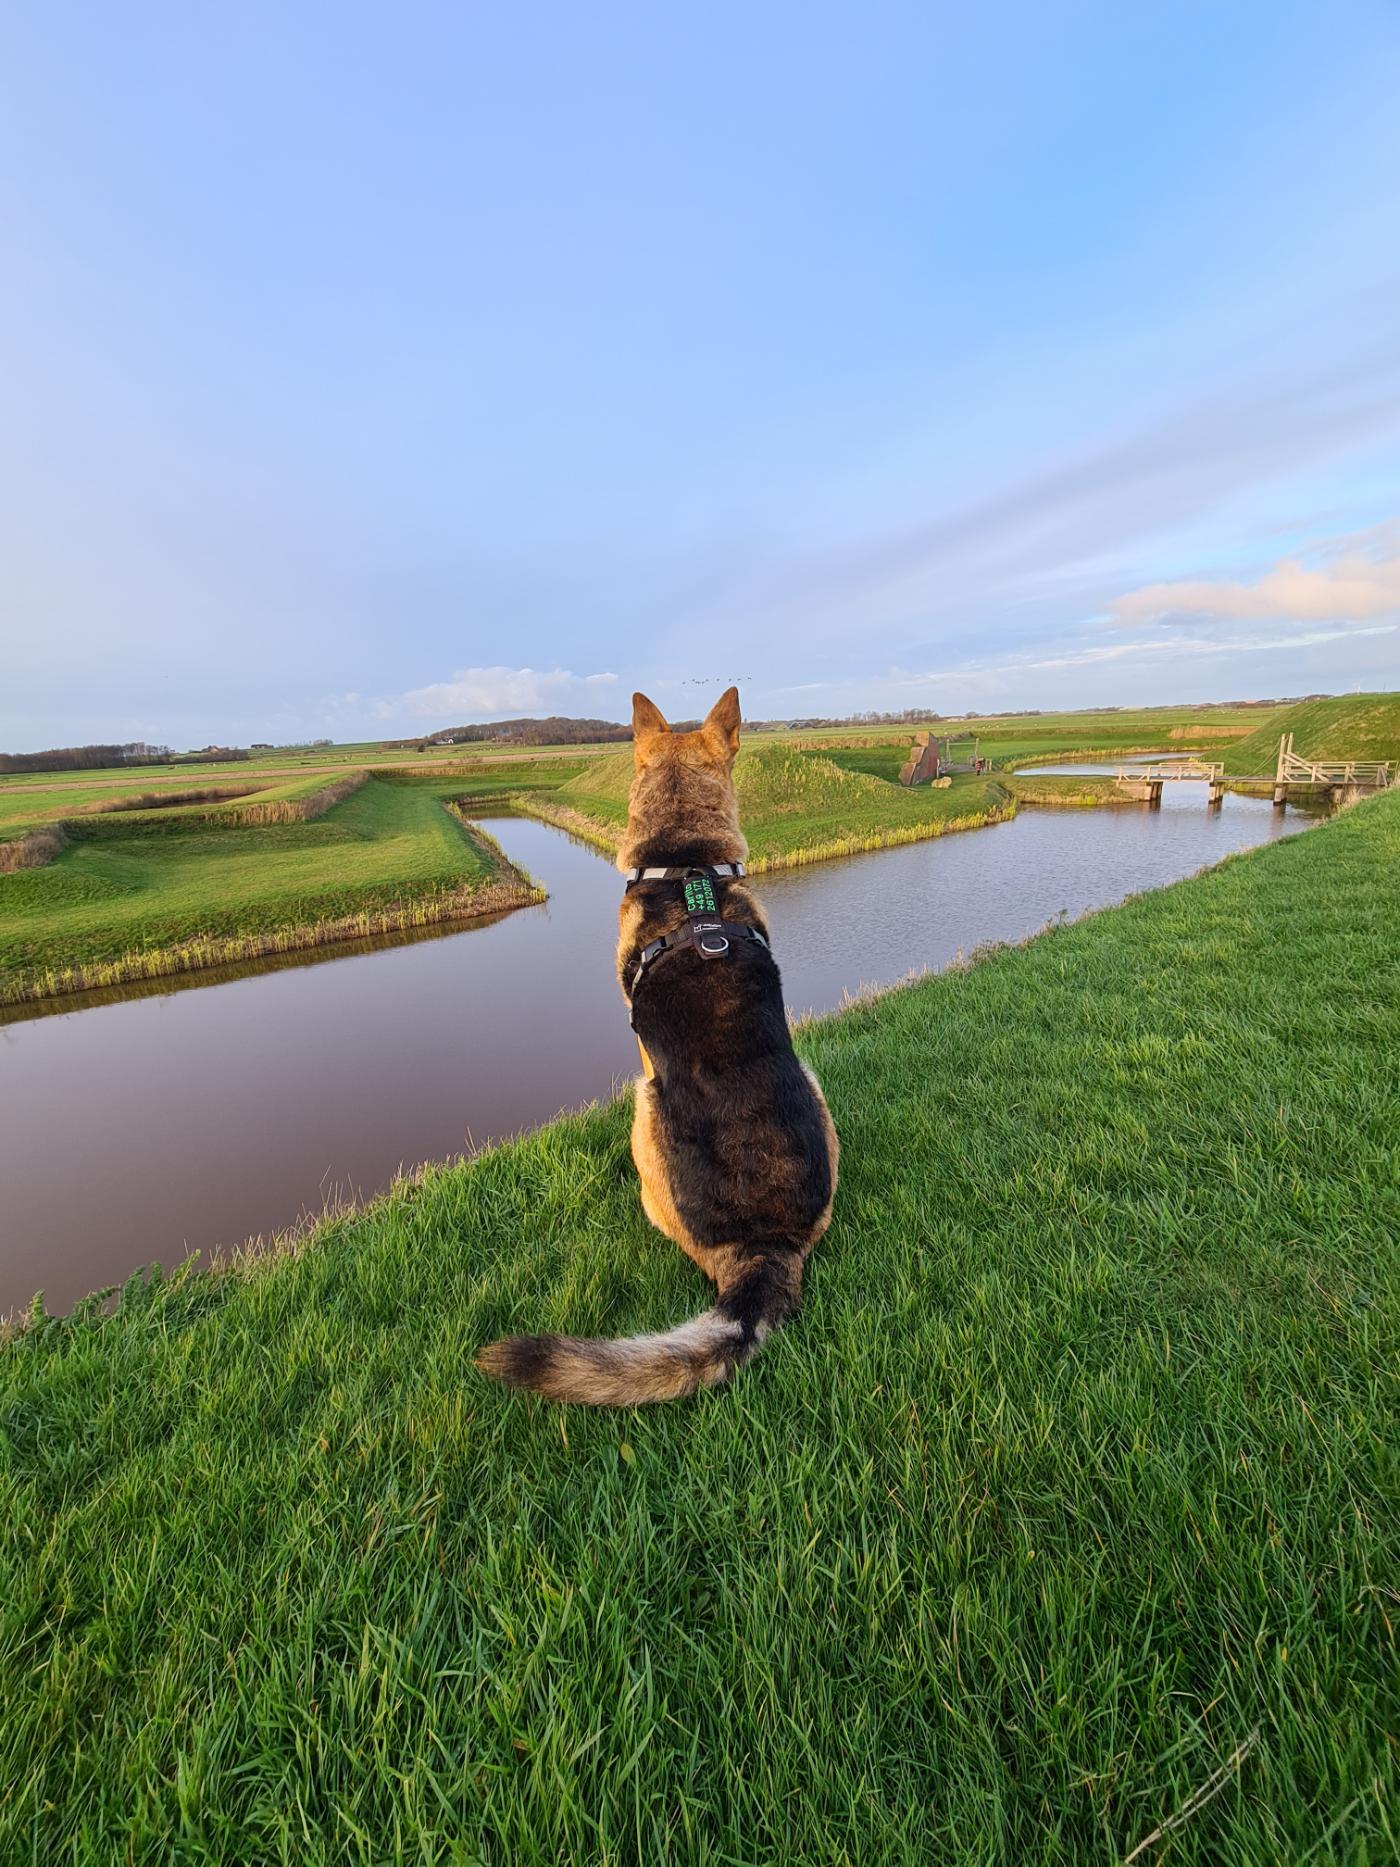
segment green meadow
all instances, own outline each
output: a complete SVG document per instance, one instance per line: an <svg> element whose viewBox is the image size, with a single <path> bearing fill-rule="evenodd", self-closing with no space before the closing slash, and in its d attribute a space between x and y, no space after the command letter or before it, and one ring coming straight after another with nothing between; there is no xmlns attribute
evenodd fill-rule
<svg viewBox="0 0 1400 1867"><path fill-rule="evenodd" d="M397 785L372 778L322 816L307 822L240 824L234 814L241 804L292 799L306 785L277 788L228 805L107 813L67 820L67 846L47 865L0 876L0 999L171 971L438 917L456 917L529 899L528 889L490 843L446 810L435 786Z"/></svg>
<svg viewBox="0 0 1400 1867"><path fill-rule="evenodd" d="M812 1260L803 1312L732 1387L665 1410L595 1415L509 1394L474 1375L472 1352L499 1333L534 1328L617 1333L668 1326L704 1306L703 1280L640 1215L623 1099L466 1163L427 1170L283 1254L142 1282L61 1320L36 1315L0 1349L0 1857L8 1862L351 1863L926 1863L1375 1863L1396 1858L1397 1399L1400 1206L1400 796L1386 796L1185 882L802 1029L798 1045L823 1079L845 1149L834 1225Z"/></svg>

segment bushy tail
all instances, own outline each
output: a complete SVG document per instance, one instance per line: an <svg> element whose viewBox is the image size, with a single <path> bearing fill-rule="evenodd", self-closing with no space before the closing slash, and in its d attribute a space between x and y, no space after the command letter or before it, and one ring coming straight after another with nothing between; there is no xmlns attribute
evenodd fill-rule
<svg viewBox="0 0 1400 1867"><path fill-rule="evenodd" d="M606 1406L628 1406L685 1397L701 1386L719 1384L757 1355L770 1333L798 1309L803 1261L799 1252L778 1248L747 1254L738 1249L724 1255L733 1269L721 1280L717 1304L702 1315L666 1333L610 1340L549 1335L503 1339L480 1351L475 1366L514 1387L530 1389L557 1401Z"/></svg>

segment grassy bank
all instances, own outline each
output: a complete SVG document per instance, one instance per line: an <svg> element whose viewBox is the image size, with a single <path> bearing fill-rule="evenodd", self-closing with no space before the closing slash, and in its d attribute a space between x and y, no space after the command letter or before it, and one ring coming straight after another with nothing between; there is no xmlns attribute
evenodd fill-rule
<svg viewBox="0 0 1400 1867"><path fill-rule="evenodd" d="M1250 735L1233 741L1219 752L1228 772L1250 776L1271 776L1275 770L1280 734L1293 733L1295 751L1301 756L1322 760L1386 761L1400 767L1400 695L1393 693L1371 693L1330 697L1296 704L1277 712Z"/></svg>
<svg viewBox="0 0 1400 1867"><path fill-rule="evenodd" d="M181 972L362 936L488 913L540 896L505 861L494 844L449 815L433 788L346 778L330 800L318 781L302 782L299 794L258 806L261 822L209 821L207 809L105 813L66 821L67 845L47 867L0 876L0 1003ZM240 812L242 802L212 808Z"/></svg>
<svg viewBox="0 0 1400 1867"><path fill-rule="evenodd" d="M814 752L759 739L741 749L734 771L741 819L749 844L751 873L796 866L997 823L1014 812L1003 789L992 778L958 777L948 789L907 789ZM626 801L633 768L630 751L592 761L559 790L522 799L522 808L585 837L604 850L615 851L626 821Z"/></svg>
<svg viewBox="0 0 1400 1867"><path fill-rule="evenodd" d="M1109 776L1077 775L1048 776L1019 774L1003 771L998 774L998 782L1007 795L1019 805L1067 808L1092 808L1123 805L1130 802Z"/></svg>
<svg viewBox="0 0 1400 1867"><path fill-rule="evenodd" d="M409 1183L281 1259L127 1289L116 1312L34 1322L0 1353L0 1859L30 1861L626 1863L1118 1862L1187 1810L1138 1860L1213 1867L1393 1859L1396 1520L1394 1439L1400 1120L1400 798L1383 798L1206 875L804 1030L800 1045L823 1076L845 1147L835 1225L814 1260L805 1311L734 1388L674 1409L622 1416L553 1411L480 1382L468 1364L478 1343L520 1326L628 1331L692 1315L704 1299L700 1276L641 1219L621 1103Z"/></svg>

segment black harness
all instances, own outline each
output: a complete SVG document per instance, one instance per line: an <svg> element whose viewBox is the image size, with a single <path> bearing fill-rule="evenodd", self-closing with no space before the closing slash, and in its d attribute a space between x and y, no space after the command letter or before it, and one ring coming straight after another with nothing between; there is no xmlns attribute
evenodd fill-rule
<svg viewBox="0 0 1400 1867"><path fill-rule="evenodd" d="M650 968L666 954L692 947L705 960L725 957L731 950L731 940L735 937L756 941L766 952L770 950L766 938L747 922L724 921L720 917L714 886L715 878L742 878L745 872L741 863L637 868L625 872L627 890L643 882L666 882L680 886L686 910L686 919L675 932L657 938L643 948L629 985L629 998L635 1001L636 990ZM635 1011L629 1008L629 1021L635 1030Z"/></svg>

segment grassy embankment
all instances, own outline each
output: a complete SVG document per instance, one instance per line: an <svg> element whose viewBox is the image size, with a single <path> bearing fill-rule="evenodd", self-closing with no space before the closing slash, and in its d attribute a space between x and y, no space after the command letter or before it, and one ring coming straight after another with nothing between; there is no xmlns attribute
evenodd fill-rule
<svg viewBox="0 0 1400 1867"><path fill-rule="evenodd" d="M735 768L741 821L750 847L750 870L757 873L903 843L995 822L1013 813L995 780L963 776L944 791L924 787L908 790L857 770L846 770L824 755L759 739L741 749ZM580 773L552 792L538 791L521 800L522 809L588 838L606 851L614 851L626 820L626 801L633 770L630 749L623 754L589 760Z"/></svg>
<svg viewBox="0 0 1400 1867"><path fill-rule="evenodd" d="M1294 736L1294 750L1301 756L1324 760L1388 761L1393 769L1400 765L1400 695L1391 692L1334 697L1300 704L1278 711L1254 733L1231 742L1218 753L1229 773L1271 777L1275 770L1280 734L1291 732Z"/></svg>
<svg viewBox="0 0 1400 1867"><path fill-rule="evenodd" d="M799 1043L824 1080L845 1147L835 1225L813 1261L804 1313L730 1390L638 1415L557 1411L483 1383L468 1366L476 1345L512 1328L636 1331L694 1314L705 1298L700 1276L643 1221L627 1156L625 1101L412 1181L285 1256L126 1289L115 1312L33 1322L0 1351L0 1858L18 1861L561 1863L1170 1862L1182 1867L1395 1858L1396 1401L1400 1126L1400 797L1385 798L1207 874L801 1031Z"/></svg>
<svg viewBox="0 0 1400 1867"><path fill-rule="evenodd" d="M508 863L490 837L446 812L439 791L456 785L398 785L348 774L329 780L319 776L220 804L77 814L63 820L65 844L47 866L0 876L0 1003L180 972L361 936L490 913L542 895Z"/></svg>

